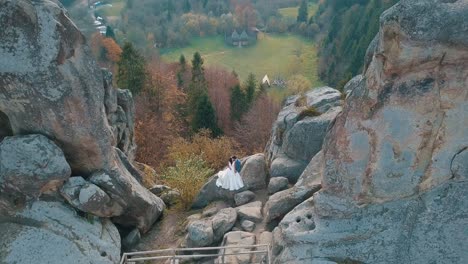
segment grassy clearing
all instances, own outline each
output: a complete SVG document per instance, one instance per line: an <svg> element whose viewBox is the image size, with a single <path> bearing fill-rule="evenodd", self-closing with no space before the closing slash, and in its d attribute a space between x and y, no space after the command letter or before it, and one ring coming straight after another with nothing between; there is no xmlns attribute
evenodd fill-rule
<svg viewBox="0 0 468 264"><path fill-rule="evenodd" d="M295 74L300 74L309 79L314 86L320 85L317 73L317 53L315 44L300 37L293 35L262 35L255 45L245 48L231 47L226 45L221 36L200 38L194 39L189 47L178 49L164 49L159 51L165 61L177 61L182 53L189 61L195 52L199 50L205 61L205 65L212 66L220 66L230 70L234 70L238 73L241 80L244 80L250 72L254 73L259 81L267 73L271 80L276 76L280 76L286 79Z"/></svg>
<svg viewBox="0 0 468 264"><path fill-rule="evenodd" d="M122 0L113 0L107 2L113 6L108 6L106 5L98 8L98 11L102 14L107 17L116 16L120 17L121 10L125 7L125 2Z"/></svg>
<svg viewBox="0 0 468 264"><path fill-rule="evenodd" d="M296 19L298 14L298 10L299 6L298 7L294 7L284 8L278 9L279 12L283 17L293 19L295 20ZM313 16L316 12L318 8L318 5L314 3L309 3L308 6L308 10L309 18Z"/></svg>

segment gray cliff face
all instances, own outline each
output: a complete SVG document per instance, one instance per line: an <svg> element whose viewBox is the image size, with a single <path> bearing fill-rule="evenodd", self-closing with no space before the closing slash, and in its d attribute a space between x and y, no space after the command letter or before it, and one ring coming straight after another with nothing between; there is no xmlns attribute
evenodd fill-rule
<svg viewBox="0 0 468 264"><path fill-rule="evenodd" d="M414 1L404 0L382 14L380 21L380 31L368 54L371 58L362 78L354 79L342 113L337 118L324 140L322 168L322 189L285 216L280 224L274 231L274 245L275 263L340 263L348 261L359 263L466 263L468 259L468 249L466 244L459 241L468 241L468 188L467 181L468 111L468 2L431 0Z"/></svg>
<svg viewBox="0 0 468 264"><path fill-rule="evenodd" d="M68 17L66 11L54 1L0 0L0 114L0 262L15 263L32 263L30 256L34 256L38 263L54 262L87 263L117 263L120 256L120 236L113 222L130 229L137 228L142 233L147 232L162 214L165 206L163 201L140 184L142 177L132 164L135 150L134 133L134 107L131 92L113 88L111 73L99 68L93 59L82 34ZM56 220L56 215L64 217ZM25 252L30 248L32 253Z"/></svg>
<svg viewBox="0 0 468 264"><path fill-rule="evenodd" d="M312 158L317 153L321 150L323 141L329 124L333 121L336 116L341 110L341 93L335 89L328 87L319 87L306 92L303 98L297 95L289 98L280 112L277 119L272 128L272 135L266 148L266 158L270 167L270 173L271 177L284 177L294 184ZM301 117L300 113L309 107L313 107L322 115Z"/></svg>

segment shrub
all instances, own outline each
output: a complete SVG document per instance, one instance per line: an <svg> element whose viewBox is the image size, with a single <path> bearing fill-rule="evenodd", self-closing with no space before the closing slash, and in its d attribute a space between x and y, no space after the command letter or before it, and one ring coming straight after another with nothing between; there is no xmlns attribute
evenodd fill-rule
<svg viewBox="0 0 468 264"><path fill-rule="evenodd" d="M234 155L241 156L244 154L239 145L231 138L223 136L216 138L212 138L209 130L201 130L200 132L193 136L192 141L181 138L177 138L169 148L168 160L173 162L180 158L188 158L194 155L200 155L209 167L215 169L219 169L225 166L230 156Z"/></svg>
<svg viewBox="0 0 468 264"><path fill-rule="evenodd" d="M180 204L185 209L189 209L195 197L208 178L213 174L213 170L209 168L201 156L192 155L188 157L180 156L175 159L175 165L167 168L162 173L162 179L171 187L178 190L180 194Z"/></svg>
<svg viewBox="0 0 468 264"><path fill-rule="evenodd" d="M304 93L309 90L311 89L312 85L310 81L305 77L301 75L297 74L290 77L290 78L287 82L288 90L291 94L295 94ZM300 63L296 63L295 65L300 65Z"/></svg>
<svg viewBox="0 0 468 264"><path fill-rule="evenodd" d="M151 167L143 163L138 162L134 162L133 164L139 171L141 173L143 184L148 189L154 186L159 180L158 181L158 176L155 170Z"/></svg>
<svg viewBox="0 0 468 264"><path fill-rule="evenodd" d="M307 105L307 98L304 94L300 94L302 95L295 101L295 106L298 107L303 107Z"/></svg>
<svg viewBox="0 0 468 264"><path fill-rule="evenodd" d="M300 112L298 116L298 120L301 120L307 117L313 117L320 116L322 113L318 111L315 107L311 106L307 108Z"/></svg>

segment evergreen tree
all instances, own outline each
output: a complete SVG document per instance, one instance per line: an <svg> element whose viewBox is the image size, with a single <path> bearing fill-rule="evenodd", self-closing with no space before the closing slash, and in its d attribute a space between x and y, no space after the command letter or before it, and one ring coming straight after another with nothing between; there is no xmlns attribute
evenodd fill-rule
<svg viewBox="0 0 468 264"><path fill-rule="evenodd" d="M246 96L239 85L238 84L232 88L231 93L230 99L231 109L231 119L234 121L240 121L240 120L242 116L247 110L247 105Z"/></svg>
<svg viewBox="0 0 468 264"><path fill-rule="evenodd" d="M181 56L179 58L179 62L180 66L184 68L185 71L186 61L185 57L182 53Z"/></svg>
<svg viewBox="0 0 468 264"><path fill-rule="evenodd" d="M172 20L172 15L175 11L175 6L174 8L173 0L167 0L167 20L170 21Z"/></svg>
<svg viewBox="0 0 468 264"><path fill-rule="evenodd" d="M308 19L308 5L307 0L302 0L301 4L298 10L297 22L299 23L303 22L307 23Z"/></svg>
<svg viewBox="0 0 468 264"><path fill-rule="evenodd" d="M199 98L202 94L207 92L207 83L204 75L203 60L199 52L196 52L193 57L192 62L192 77L190 85L188 91L188 97L189 109L195 109Z"/></svg>
<svg viewBox="0 0 468 264"><path fill-rule="evenodd" d="M246 99L247 105L250 107L252 105L255 98L256 86L256 82L255 75L252 73L250 73L245 84Z"/></svg>
<svg viewBox="0 0 468 264"><path fill-rule="evenodd" d="M105 36L109 38L111 38L115 40L115 34L113 30L109 25L108 27L107 25L106 30Z"/></svg>
<svg viewBox="0 0 468 264"><path fill-rule="evenodd" d="M187 13L191 11L191 5L189 1L190 0L185 0L183 5L183 9L184 13Z"/></svg>
<svg viewBox="0 0 468 264"><path fill-rule="evenodd" d="M144 59L139 53L133 46L132 44L127 42L123 46L121 57L118 63L117 83L120 88L130 90L134 95L140 92L144 86L146 74L145 71L145 64Z"/></svg>
<svg viewBox="0 0 468 264"><path fill-rule="evenodd" d="M186 60L184 55L182 53L179 59L179 65L180 67L178 72L177 73L177 84L179 88L183 87L184 83L184 76L186 69Z"/></svg>
<svg viewBox="0 0 468 264"><path fill-rule="evenodd" d="M214 137L218 136L222 133L221 129L217 126L216 114L211 102L210 101L207 93L201 94L197 103L197 106L195 110L195 114L192 120L192 128L194 132L198 132L201 129L207 129L211 130L212 134Z"/></svg>

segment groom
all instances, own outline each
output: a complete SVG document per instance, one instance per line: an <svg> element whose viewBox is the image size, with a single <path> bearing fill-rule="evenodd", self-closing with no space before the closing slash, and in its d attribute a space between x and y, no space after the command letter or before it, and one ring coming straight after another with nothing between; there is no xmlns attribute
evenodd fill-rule
<svg viewBox="0 0 468 264"><path fill-rule="evenodd" d="M240 173L242 166L241 167L241 162L236 156L232 156L234 166L235 170L235 172L236 172Z"/></svg>

